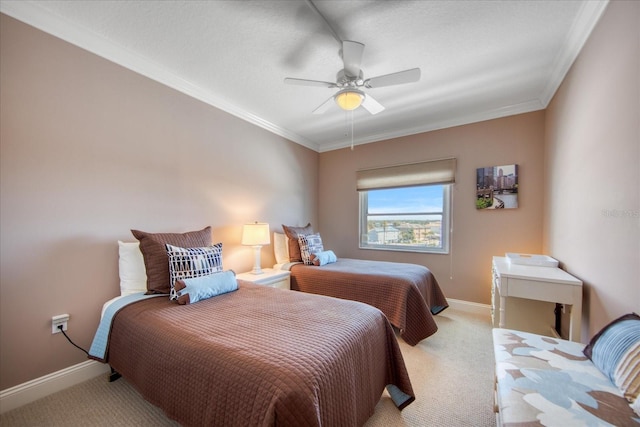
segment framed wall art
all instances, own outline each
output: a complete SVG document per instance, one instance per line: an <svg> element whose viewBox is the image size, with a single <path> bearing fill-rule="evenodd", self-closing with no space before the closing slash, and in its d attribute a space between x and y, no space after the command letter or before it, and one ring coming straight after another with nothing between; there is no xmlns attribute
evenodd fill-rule
<svg viewBox="0 0 640 427"><path fill-rule="evenodd" d="M518 177L518 164L477 168L476 209L509 209L518 207L518 194L519 190Z"/></svg>

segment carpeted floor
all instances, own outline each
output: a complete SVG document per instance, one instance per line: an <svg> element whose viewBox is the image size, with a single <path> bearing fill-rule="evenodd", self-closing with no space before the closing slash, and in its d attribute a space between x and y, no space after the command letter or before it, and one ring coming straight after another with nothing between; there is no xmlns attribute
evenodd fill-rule
<svg viewBox="0 0 640 427"><path fill-rule="evenodd" d="M401 338L399 341L417 399L401 412L397 410L385 392L365 427L418 426L455 426L492 427L496 425L493 409L493 353L490 320L488 316L481 316L448 309L436 317L439 331L416 346L410 348ZM148 403L123 379L110 383L101 376L0 415L0 426L56 427L81 426L113 427L118 426L178 426L175 422L166 418L161 410Z"/></svg>

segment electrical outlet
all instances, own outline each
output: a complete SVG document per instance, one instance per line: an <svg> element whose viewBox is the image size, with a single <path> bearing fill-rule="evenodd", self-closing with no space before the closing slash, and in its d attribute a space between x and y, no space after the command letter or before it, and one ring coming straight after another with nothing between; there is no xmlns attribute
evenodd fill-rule
<svg viewBox="0 0 640 427"><path fill-rule="evenodd" d="M52 317L52 334L60 333L61 332L59 328L60 325L62 325L62 329L67 332L67 327L68 327L67 323L69 319L69 314L60 314L62 315L57 315Z"/></svg>

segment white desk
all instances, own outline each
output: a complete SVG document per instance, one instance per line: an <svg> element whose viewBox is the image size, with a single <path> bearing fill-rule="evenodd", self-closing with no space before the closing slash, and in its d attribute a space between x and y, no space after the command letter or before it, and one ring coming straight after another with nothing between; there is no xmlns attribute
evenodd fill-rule
<svg viewBox="0 0 640 427"><path fill-rule="evenodd" d="M493 268L492 305L493 315L498 316L500 328L509 328L509 316L517 316L519 313L507 313L507 298L512 297L565 304L570 306L570 317L569 340L580 342L581 338L582 282L566 272L558 268L521 265L510 263L505 257L493 257Z"/></svg>

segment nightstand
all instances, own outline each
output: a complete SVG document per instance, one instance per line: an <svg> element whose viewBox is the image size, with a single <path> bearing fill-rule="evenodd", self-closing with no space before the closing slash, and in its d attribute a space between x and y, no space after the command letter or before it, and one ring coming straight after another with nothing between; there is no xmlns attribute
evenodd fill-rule
<svg viewBox="0 0 640 427"><path fill-rule="evenodd" d="M286 270L277 270L269 268L262 269L263 273L257 275L250 272L241 273L236 275L237 279L248 281L257 284L273 287L290 290L290 272Z"/></svg>

